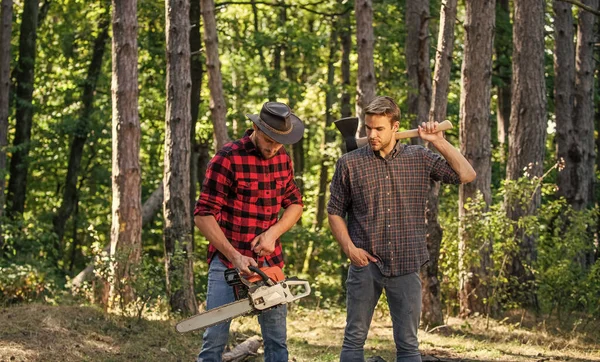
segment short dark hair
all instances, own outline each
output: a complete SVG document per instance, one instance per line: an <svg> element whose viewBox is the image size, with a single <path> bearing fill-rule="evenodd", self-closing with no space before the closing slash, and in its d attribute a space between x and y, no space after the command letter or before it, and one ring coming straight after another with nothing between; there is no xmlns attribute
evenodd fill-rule
<svg viewBox="0 0 600 362"><path fill-rule="evenodd" d="M398 122L400 121L400 110L398 106L392 98L388 96L376 96L365 108L365 115L381 115L385 116L390 117L391 123Z"/></svg>

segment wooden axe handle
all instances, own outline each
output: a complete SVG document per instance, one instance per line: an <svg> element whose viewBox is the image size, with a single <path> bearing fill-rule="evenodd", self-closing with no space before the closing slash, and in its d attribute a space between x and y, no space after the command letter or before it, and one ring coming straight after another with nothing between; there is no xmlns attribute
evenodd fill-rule
<svg viewBox="0 0 600 362"><path fill-rule="evenodd" d="M395 139L398 140L408 138L413 138L419 136L418 129L413 129L411 130L403 131L395 133ZM453 128L452 122L446 120L438 124L437 131L439 132L448 130ZM367 136L356 140L359 148L367 144L368 142Z"/></svg>
<svg viewBox="0 0 600 362"><path fill-rule="evenodd" d="M412 138L417 137L419 136L418 129L414 129L405 131L399 132L398 131L395 135L396 140L398 140L406 138ZM445 131L453 128L453 126L451 122L447 120L444 121L438 124L437 130L438 132L443 131Z"/></svg>

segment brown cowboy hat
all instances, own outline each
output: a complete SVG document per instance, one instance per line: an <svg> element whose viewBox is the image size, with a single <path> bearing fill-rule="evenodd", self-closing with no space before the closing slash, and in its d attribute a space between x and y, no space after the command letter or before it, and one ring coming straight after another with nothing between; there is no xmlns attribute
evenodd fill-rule
<svg viewBox="0 0 600 362"><path fill-rule="evenodd" d="M248 114L246 116L259 127L260 130L275 141L282 144L293 144L297 142L302 138L304 131L304 126L302 121L295 115L292 112L288 105L278 102L268 102L263 104L260 115Z"/></svg>

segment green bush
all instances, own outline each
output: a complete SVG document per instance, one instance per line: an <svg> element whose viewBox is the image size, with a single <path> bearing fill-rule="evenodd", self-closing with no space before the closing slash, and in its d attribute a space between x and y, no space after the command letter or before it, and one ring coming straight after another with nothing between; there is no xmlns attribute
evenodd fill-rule
<svg viewBox="0 0 600 362"><path fill-rule="evenodd" d="M0 267L0 303L4 305L25 302L41 301L45 297L52 296L56 289L55 284L48 276L45 271L36 266L28 264L21 265L15 264Z"/></svg>

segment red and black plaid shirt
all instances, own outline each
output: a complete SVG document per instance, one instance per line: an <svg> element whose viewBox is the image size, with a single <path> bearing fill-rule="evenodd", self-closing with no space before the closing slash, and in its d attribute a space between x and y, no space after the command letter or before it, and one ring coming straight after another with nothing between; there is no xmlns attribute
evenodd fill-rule
<svg viewBox="0 0 600 362"><path fill-rule="evenodd" d="M260 262L265 261L270 265L284 266L281 244L277 239L274 253L265 257L259 257L251 249L252 240L277 222L279 210L293 204L302 205L301 194L294 180L291 160L283 146L273 158L265 159L249 138L253 130L248 130L242 139L225 145L212 159L208 165L200 196L196 204L194 214L202 216L213 215L233 247L243 255L255 258ZM210 264L215 255L219 255L228 268L233 266L213 245L209 244L207 260Z"/></svg>
<svg viewBox="0 0 600 362"><path fill-rule="evenodd" d="M418 271L423 264L429 260L426 242L425 208L430 185L430 179L455 184L461 183L459 176L441 156L421 146L404 145L398 142L392 152L385 158L380 157L378 152L374 153L368 145L344 155L338 160L330 188L331 195L327 208L328 213L348 218L347 222L349 235L356 247L364 249L378 259L377 264L384 276L398 276Z"/></svg>

